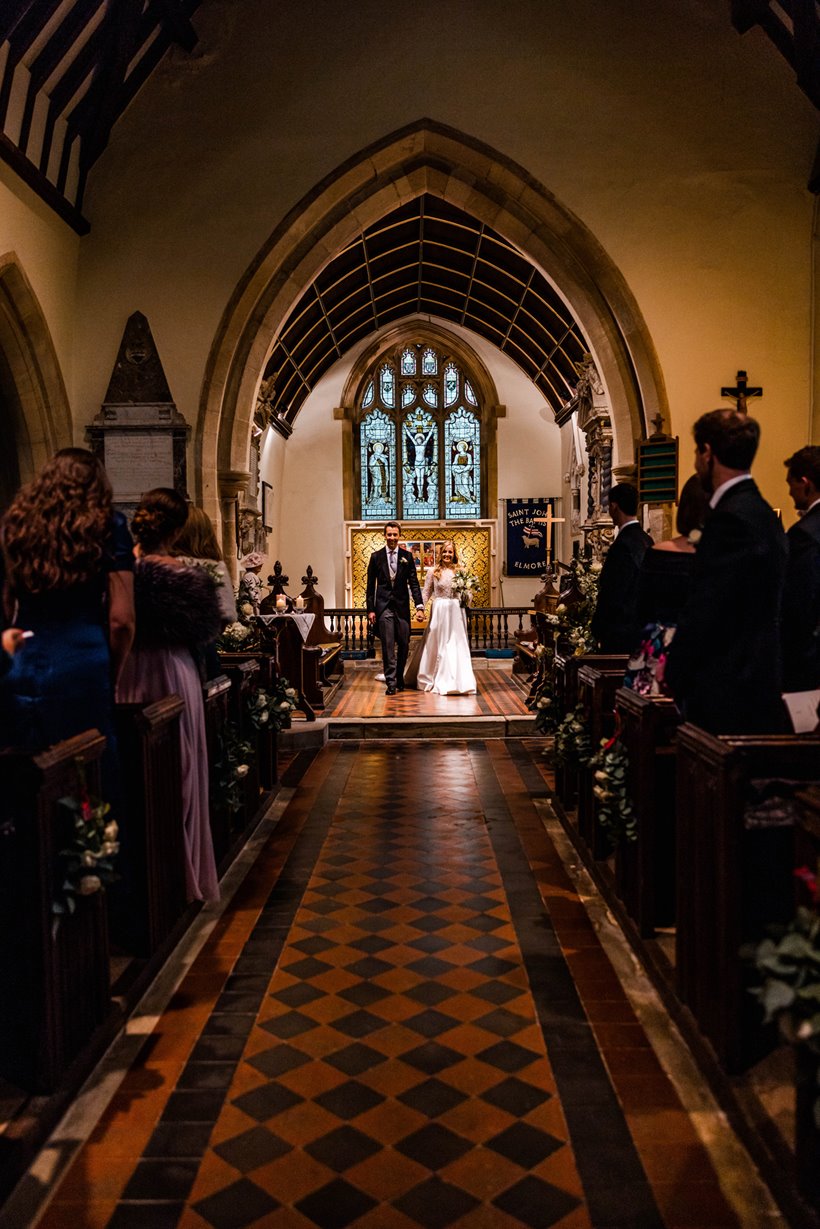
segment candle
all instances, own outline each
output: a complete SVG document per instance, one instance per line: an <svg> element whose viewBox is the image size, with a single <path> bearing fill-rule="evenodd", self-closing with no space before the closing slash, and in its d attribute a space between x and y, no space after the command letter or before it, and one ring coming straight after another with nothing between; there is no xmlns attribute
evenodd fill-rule
<svg viewBox="0 0 820 1229"><path fill-rule="evenodd" d="M305 607L305 600L303 596L300 595L295 598L295 606L298 611L303 611Z"/></svg>
<svg viewBox="0 0 820 1229"><path fill-rule="evenodd" d="M286 600L285 595L281 594L276 597L276 609L279 611L284 611L286 608Z"/></svg>

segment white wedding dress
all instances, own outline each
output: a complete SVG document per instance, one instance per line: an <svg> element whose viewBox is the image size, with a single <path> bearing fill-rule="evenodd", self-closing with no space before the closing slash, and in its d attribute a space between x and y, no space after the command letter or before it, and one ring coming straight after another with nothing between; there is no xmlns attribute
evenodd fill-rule
<svg viewBox="0 0 820 1229"><path fill-rule="evenodd" d="M418 690L442 695L457 694L472 694L476 692L476 681L472 667L467 632L466 615L457 597L452 596L453 569L442 568L440 576L435 577L435 569L431 568L426 575L423 592L424 604L433 596L433 602L429 625L425 632L418 672Z"/></svg>

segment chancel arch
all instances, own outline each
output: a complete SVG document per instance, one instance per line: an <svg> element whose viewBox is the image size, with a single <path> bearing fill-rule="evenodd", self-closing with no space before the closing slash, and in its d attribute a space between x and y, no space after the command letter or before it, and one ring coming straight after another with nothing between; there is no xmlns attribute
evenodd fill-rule
<svg viewBox="0 0 820 1229"><path fill-rule="evenodd" d="M558 359L573 369L573 353L559 354L564 333L570 338L576 325L578 342L594 356L611 410L615 465L631 464L634 438L645 433L648 418L668 410L662 376L648 329L620 272L585 225L521 167L475 139L431 120L421 120L365 149L324 180L281 222L243 277L225 311L210 354L203 388L197 437L201 489L197 494L214 512L221 497L224 509L248 472L248 448L259 390L278 339L291 323L298 303L305 313L305 324L319 332L328 305L305 294L338 254L356 245L364 232L401 206L409 207L423 195L443 201L491 232L552 288L571 314L561 335L552 334ZM486 334L500 344L513 324L504 295L495 302L495 333ZM275 399L271 404L271 424L286 436L292 429L292 420ZM349 316L361 309L360 334L347 334L350 346L374 329L365 308L351 302ZM450 307L461 292L453 287L441 300ZM401 302L402 284L394 286L397 304ZM522 297L516 310L528 310ZM337 342L336 359L345 352Z"/></svg>
<svg viewBox="0 0 820 1229"><path fill-rule="evenodd" d="M71 419L65 387L50 332L41 308L27 277L14 253L0 254L0 407L6 430L0 473L0 504L5 505L20 483L28 481L55 451L72 443Z"/></svg>

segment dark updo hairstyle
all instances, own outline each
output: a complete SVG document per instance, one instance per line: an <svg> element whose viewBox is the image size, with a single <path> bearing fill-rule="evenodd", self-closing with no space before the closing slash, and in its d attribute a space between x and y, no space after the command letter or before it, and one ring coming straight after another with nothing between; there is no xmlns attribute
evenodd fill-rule
<svg viewBox="0 0 820 1229"><path fill-rule="evenodd" d="M185 499L173 489L159 487L144 493L135 512L131 527L133 535L144 554L157 553L161 548L168 549L186 523L188 512L188 505Z"/></svg>
<svg viewBox="0 0 820 1229"><path fill-rule="evenodd" d="M60 449L31 482L22 487L3 516L0 531L5 562L7 599L23 593L37 594L66 588L87 581L99 573L110 533L112 513L112 488L104 467L96 456L85 448Z"/></svg>
<svg viewBox="0 0 820 1229"><path fill-rule="evenodd" d="M680 493L676 517L676 527L679 535L688 536L693 530L702 528L705 521L709 506L707 494L698 475L692 475L683 486Z"/></svg>

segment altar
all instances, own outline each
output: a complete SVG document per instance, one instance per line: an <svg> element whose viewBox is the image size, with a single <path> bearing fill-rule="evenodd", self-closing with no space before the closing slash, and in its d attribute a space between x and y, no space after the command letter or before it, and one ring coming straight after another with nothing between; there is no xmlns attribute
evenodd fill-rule
<svg viewBox="0 0 820 1229"><path fill-rule="evenodd" d="M477 520L469 522L426 521L422 522L402 522L401 545L407 548L416 562L420 586L423 586L426 569L435 565L439 547L446 539L454 542L461 567L477 576L481 585L474 604L478 606L497 606L497 521ZM345 604L349 607L362 609L366 603L367 568L371 554L384 546L384 535L382 526L357 521L345 523Z"/></svg>

